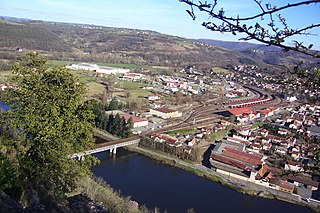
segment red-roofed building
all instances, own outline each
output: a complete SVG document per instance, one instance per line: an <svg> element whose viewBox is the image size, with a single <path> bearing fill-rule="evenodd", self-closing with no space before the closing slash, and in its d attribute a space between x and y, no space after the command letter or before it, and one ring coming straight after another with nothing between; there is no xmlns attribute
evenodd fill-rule
<svg viewBox="0 0 320 213"><path fill-rule="evenodd" d="M247 107L243 107L241 108L233 108L228 110L228 112L237 117L240 116L244 115L245 114L252 114L253 112L253 110L251 108Z"/></svg>
<svg viewBox="0 0 320 213"><path fill-rule="evenodd" d="M238 150L228 147L224 147L226 148L222 151L222 155L233 159L238 161L253 165L254 166L258 166L263 161L261 161L263 157L259 155L253 154L248 153L243 151Z"/></svg>
<svg viewBox="0 0 320 213"><path fill-rule="evenodd" d="M237 143L240 143L246 145L250 145L251 143L249 141L238 138L232 137L227 137L227 140L230 141Z"/></svg>
<svg viewBox="0 0 320 213"><path fill-rule="evenodd" d="M133 123L133 127L135 128L139 127L143 127L148 126L148 120L145 120L135 116L128 114L121 114L121 118L122 116L126 121L130 120L128 119L131 118Z"/></svg>
<svg viewBox="0 0 320 213"><path fill-rule="evenodd" d="M292 183L296 186L298 187L302 187L313 190L318 190L319 184L319 182L317 181L312 180L310 177L304 176L298 176L288 175L290 176L286 176L282 177L282 179L288 182Z"/></svg>
<svg viewBox="0 0 320 213"><path fill-rule="evenodd" d="M288 192L289 193L293 193L294 187L295 186L291 183L289 183L285 181L280 180L276 185L278 186L280 191Z"/></svg>
<svg viewBox="0 0 320 213"><path fill-rule="evenodd" d="M260 113L258 113L254 112L251 108L247 107L244 107L240 108L233 108L228 110L228 111L230 114L235 116L238 122L239 121L241 123L249 121L260 117Z"/></svg>
<svg viewBox="0 0 320 213"><path fill-rule="evenodd" d="M260 112L261 116L268 117L274 115L274 111L272 109L268 108L266 109L264 109L260 110Z"/></svg>
<svg viewBox="0 0 320 213"><path fill-rule="evenodd" d="M155 137L155 141L162 143L163 142L167 143L172 146L177 142L178 142L178 139L170 136L168 135L160 134Z"/></svg>
<svg viewBox="0 0 320 213"><path fill-rule="evenodd" d="M244 164L237 161L224 156L213 153L212 155L211 153L211 158L212 160L220 162L243 170L249 170L251 169Z"/></svg>

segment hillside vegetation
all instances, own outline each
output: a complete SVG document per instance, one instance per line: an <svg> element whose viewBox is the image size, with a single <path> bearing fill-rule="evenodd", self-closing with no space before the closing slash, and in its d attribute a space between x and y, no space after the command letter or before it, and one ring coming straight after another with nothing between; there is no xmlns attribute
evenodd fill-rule
<svg viewBox="0 0 320 213"><path fill-rule="evenodd" d="M26 20L20 20L13 22L3 18L0 22L0 64L2 59L10 60L15 58L17 54L16 49L20 48L24 50L33 50L40 51L42 55L46 55L48 59L57 60L94 62L101 63L130 64L156 66L183 67L187 65L195 65L199 68L223 67L241 64L255 64L264 66L277 63L292 64L301 57L292 57L293 53L282 54L279 50L273 51L265 50L260 48L261 46L249 44L248 48L244 48L247 45L235 43L227 45L211 40L193 40L162 34L153 31L130 29L103 27L91 25L62 23L38 21ZM238 49L234 47L243 47Z"/></svg>
<svg viewBox="0 0 320 213"><path fill-rule="evenodd" d="M70 47L67 43L60 39L55 34L44 28L40 26L29 25L4 22L0 22L0 47L5 48L3 47L16 48L23 48L31 50L59 51L69 51Z"/></svg>
<svg viewBox="0 0 320 213"><path fill-rule="evenodd" d="M227 49L204 44L197 41L158 33L152 31L129 29L102 27L88 25L59 23L36 21L23 21L15 23L4 20L0 22L0 59L14 59L16 54L14 51L18 48L25 50L35 50L40 51L50 59L60 60L97 62L106 63L116 63L159 66L167 66L182 67L186 65L194 65L210 67L213 66L225 66L229 64L233 65L238 64L241 57L236 53Z"/></svg>

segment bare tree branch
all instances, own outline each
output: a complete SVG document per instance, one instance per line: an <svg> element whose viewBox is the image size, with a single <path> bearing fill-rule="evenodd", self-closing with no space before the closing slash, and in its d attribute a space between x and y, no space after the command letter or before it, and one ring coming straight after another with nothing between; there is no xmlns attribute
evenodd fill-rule
<svg viewBox="0 0 320 213"><path fill-rule="evenodd" d="M187 11L194 21L196 18L194 8L198 8L202 12L207 13L210 18L221 21L219 24L212 22L203 22L203 26L210 30L223 33L228 32L234 35L238 33L243 33L248 35L241 40L256 40L267 45L271 45L280 47L285 51L293 50L316 58L320 58L319 52L311 50L312 44L307 47L303 45L303 42L294 41L293 45L286 44L285 39L298 35L312 35L306 31L320 27L320 23L316 23L299 29L290 29L285 18L279 12L292 8L307 5L320 3L320 0L307 0L279 7L274 6L269 3L264 6L263 8L262 1L258 0L252 0L257 4L261 11L260 13L249 17L241 18L238 14L237 18L227 17L223 8L218 11L214 11L218 4L218 0L214 0L214 4L209 4L208 1L196 3L192 0L179 0L179 1L187 4L191 7L191 11L187 9ZM248 21L251 21L255 20L259 17L262 21L265 15L269 16L270 22L264 26L258 22L254 25ZM279 22L276 24L274 16L277 16ZM282 26L279 28L279 24Z"/></svg>

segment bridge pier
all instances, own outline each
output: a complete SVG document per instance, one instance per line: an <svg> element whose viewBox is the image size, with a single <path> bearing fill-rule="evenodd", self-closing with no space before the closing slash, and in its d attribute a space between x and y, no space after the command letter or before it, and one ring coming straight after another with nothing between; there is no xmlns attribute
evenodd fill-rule
<svg viewBox="0 0 320 213"><path fill-rule="evenodd" d="M82 155L77 155L76 158L78 161L81 161L85 159L86 158Z"/></svg>
<svg viewBox="0 0 320 213"><path fill-rule="evenodd" d="M109 149L110 152L110 156L111 154L116 155L117 148L116 147L114 148L110 148L110 151Z"/></svg>

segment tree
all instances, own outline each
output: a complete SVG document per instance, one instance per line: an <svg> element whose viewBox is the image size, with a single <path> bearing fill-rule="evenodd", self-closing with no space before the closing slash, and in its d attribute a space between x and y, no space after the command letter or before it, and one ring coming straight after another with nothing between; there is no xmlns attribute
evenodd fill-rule
<svg viewBox="0 0 320 213"><path fill-rule="evenodd" d="M114 97L110 102L108 108L107 106L107 110L115 110L119 109L119 103L117 99L117 98Z"/></svg>
<svg viewBox="0 0 320 213"><path fill-rule="evenodd" d="M38 54L33 52L25 55L23 60L13 66L14 81L17 85L15 89L7 89L4 96L6 103L9 103L11 109L5 113L2 122L2 126L8 131L14 134L16 154L15 162L18 169L18 177L23 193L26 205L30 205L39 199L42 204L53 199L57 199L64 198L65 194L75 189L78 179L90 173L90 167L94 162L94 158L90 156L84 161L80 163L75 159L69 158L72 154L83 151L94 146L93 131L93 113L89 108L89 104L83 101L84 93L84 86L77 81L76 77L65 68L61 67L48 68L45 64L45 60L40 58ZM31 194L36 194L35 199L32 199Z"/></svg>
<svg viewBox="0 0 320 213"><path fill-rule="evenodd" d="M121 136L122 129L122 125L121 118L119 113L118 112L114 118L114 124L112 130L111 128L111 133L116 135Z"/></svg>
<svg viewBox="0 0 320 213"><path fill-rule="evenodd" d="M233 16L227 15L227 11L222 8L218 8L218 0L213 0L213 5L207 1L180 0L178 1L188 4L191 8L187 11L194 21L196 18L196 13L194 9L197 8L203 13L205 13L209 16L208 20L202 23L203 26L212 31L224 33L231 33L235 35L239 33L246 35L240 39L247 41L250 40L255 40L265 44L279 47L286 51L292 50L318 58L320 58L319 52L310 50L314 46L311 44L307 45L303 44L303 41L294 41L293 46L287 43L288 39L292 39L299 35L310 35L310 30L320 27L320 23L309 23L297 29L289 26L286 19L283 14L290 9L306 6L317 6L320 2L319 0L305 0L278 6L268 3L264 4L261 0L254 0L252 1L260 11L256 14L248 16ZM214 21L207 21L210 19Z"/></svg>
<svg viewBox="0 0 320 213"><path fill-rule="evenodd" d="M318 151L315 151L315 159L317 163L316 164L316 168L319 169L320 169L320 150L316 150Z"/></svg>
<svg viewBox="0 0 320 213"><path fill-rule="evenodd" d="M126 122L124 118L123 117L122 128L123 128L122 133L122 137L126 138L127 137L131 136L132 132L131 131L133 128L133 121L131 117L130 117L127 122Z"/></svg>

